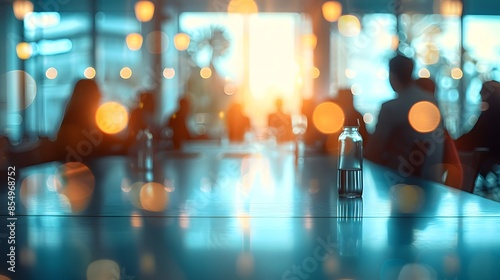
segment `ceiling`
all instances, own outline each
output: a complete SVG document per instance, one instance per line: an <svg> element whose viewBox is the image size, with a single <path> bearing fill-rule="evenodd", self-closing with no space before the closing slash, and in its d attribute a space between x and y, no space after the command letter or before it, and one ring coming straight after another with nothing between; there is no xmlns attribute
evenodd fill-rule
<svg viewBox="0 0 500 280"><path fill-rule="evenodd" d="M31 0L35 5L35 11L75 12L90 11L92 6L95 5L96 10L106 12L132 12L136 0L57 0L37 1ZM434 0L339 0L343 5L344 9L344 13L394 13L396 1L400 1L400 6L402 10L408 13L419 13L428 14L433 13ZM225 12L229 0L152 0L158 5L164 6L164 11L193 12ZM321 9L321 4L326 0L256 0L261 12L303 12L314 8ZM500 1L488 0L463 0L463 13L466 15L500 15ZM12 3L14 0L0 0L3 5Z"/></svg>

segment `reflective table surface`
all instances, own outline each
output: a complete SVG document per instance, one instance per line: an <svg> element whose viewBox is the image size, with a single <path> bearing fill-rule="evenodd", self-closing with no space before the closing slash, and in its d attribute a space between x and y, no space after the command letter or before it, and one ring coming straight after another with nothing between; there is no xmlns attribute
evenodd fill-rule
<svg viewBox="0 0 500 280"><path fill-rule="evenodd" d="M363 169L364 191L361 199L339 199L336 187L336 157L309 153L297 165L292 147L260 144L246 145L225 145L193 142L180 152L157 152L152 171L137 170L134 156L111 156L80 163L52 162L16 170L15 197L9 196L7 183L1 192L0 279L84 279L498 279L500 267L500 204L490 200L436 183L412 178L365 160ZM8 208L9 201L15 201L15 208Z"/></svg>

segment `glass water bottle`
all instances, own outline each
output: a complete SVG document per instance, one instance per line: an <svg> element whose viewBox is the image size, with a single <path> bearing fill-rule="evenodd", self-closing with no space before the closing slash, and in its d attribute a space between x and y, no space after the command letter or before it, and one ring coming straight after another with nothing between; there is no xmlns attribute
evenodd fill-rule
<svg viewBox="0 0 500 280"><path fill-rule="evenodd" d="M354 121L350 120L347 120L343 129L343 130L338 139L338 172L337 177L338 191L339 197L361 197L363 190L363 176L362 172L363 150L363 141L362 137L358 131L359 127L359 120Z"/></svg>

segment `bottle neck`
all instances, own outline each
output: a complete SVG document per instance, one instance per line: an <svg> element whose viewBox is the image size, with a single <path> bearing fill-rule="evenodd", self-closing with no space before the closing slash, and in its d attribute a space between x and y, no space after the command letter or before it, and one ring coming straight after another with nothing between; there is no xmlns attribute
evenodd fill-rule
<svg viewBox="0 0 500 280"><path fill-rule="evenodd" d="M358 131L359 128L356 126L345 126L343 130L346 131L351 132Z"/></svg>

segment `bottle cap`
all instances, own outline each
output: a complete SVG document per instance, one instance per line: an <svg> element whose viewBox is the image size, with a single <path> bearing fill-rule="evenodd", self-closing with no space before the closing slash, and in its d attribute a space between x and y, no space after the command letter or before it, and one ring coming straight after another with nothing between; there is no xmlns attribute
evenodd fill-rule
<svg viewBox="0 0 500 280"><path fill-rule="evenodd" d="M355 118L345 118L344 122L344 126L349 127L359 127L360 125L359 119Z"/></svg>

